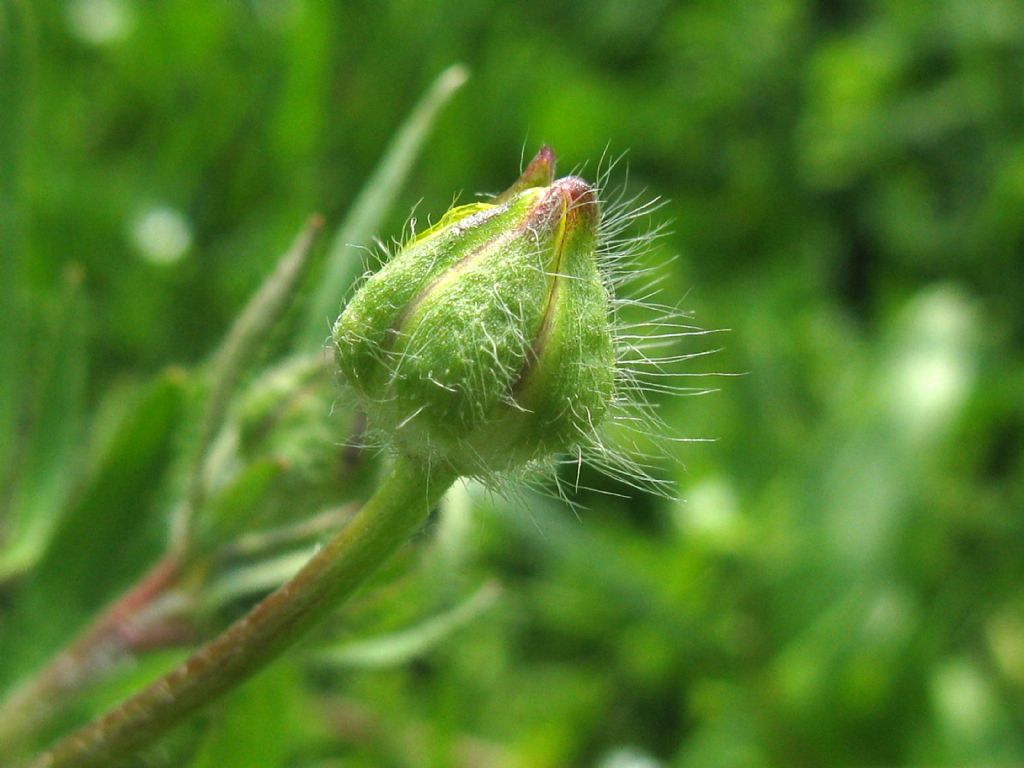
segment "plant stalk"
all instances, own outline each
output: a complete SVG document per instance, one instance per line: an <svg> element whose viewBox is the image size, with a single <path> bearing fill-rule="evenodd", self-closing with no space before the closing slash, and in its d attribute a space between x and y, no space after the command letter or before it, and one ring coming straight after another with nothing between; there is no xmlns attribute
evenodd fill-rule
<svg viewBox="0 0 1024 768"><path fill-rule="evenodd" d="M157 562L133 587L112 603L66 647L30 678L15 688L0 704L0 743L8 750L14 750L26 743L65 709L69 701L89 687L102 673L135 654L139 632L146 629L138 624L142 615L174 585L179 572L177 560L169 555Z"/></svg>
<svg viewBox="0 0 1024 768"><path fill-rule="evenodd" d="M421 526L428 513L455 479L453 473L441 472L400 456L383 483L358 514L291 579L187 660L137 694L74 733L62 739L32 763L30 768L107 768L153 742L207 704L259 671L302 637L360 585Z"/></svg>

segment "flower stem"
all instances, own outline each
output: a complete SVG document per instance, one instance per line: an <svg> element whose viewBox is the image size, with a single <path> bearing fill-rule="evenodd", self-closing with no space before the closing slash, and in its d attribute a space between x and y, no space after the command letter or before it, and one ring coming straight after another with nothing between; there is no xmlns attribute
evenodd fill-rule
<svg viewBox="0 0 1024 768"><path fill-rule="evenodd" d="M354 519L331 540L293 578L179 666L131 698L62 740L31 764L32 768L98 768L111 765L153 742L198 710L256 673L303 636L364 581L420 527L431 508L456 478L452 475L400 456L386 479Z"/></svg>

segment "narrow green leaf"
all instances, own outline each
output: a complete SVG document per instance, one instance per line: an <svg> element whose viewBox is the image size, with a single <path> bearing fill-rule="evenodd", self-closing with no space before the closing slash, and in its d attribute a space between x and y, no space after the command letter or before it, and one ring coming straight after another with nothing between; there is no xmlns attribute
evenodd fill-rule
<svg viewBox="0 0 1024 768"><path fill-rule="evenodd" d="M12 461L18 429L20 400L23 395L23 348L28 308L25 283L24 181L23 166L30 114L29 104L33 74L33 29L30 3L5 0L0 6L0 317L5 318L3 331L0 335L0 541L4 539L6 511L16 462Z"/></svg>
<svg viewBox="0 0 1024 768"><path fill-rule="evenodd" d="M240 472L237 476L210 499L201 518L197 523L194 540L190 544L192 554L197 555L227 543L245 527L258 503L263 499L273 483L282 475L286 468L283 462L272 458L256 460Z"/></svg>
<svg viewBox="0 0 1024 768"><path fill-rule="evenodd" d="M375 170L360 192L348 214L335 235L316 293L311 301L305 327L296 339L299 350L310 350L321 346L330 333L330 327L337 316L347 287L361 271L361 261L357 252L370 241L401 190L411 168L440 111L468 79L468 71L459 63L443 71L434 82L395 135Z"/></svg>
<svg viewBox="0 0 1024 768"><path fill-rule="evenodd" d="M25 422L29 431L20 465L20 474L13 485L5 546L0 551L0 583L30 567L41 554L65 506L66 497L78 475L86 376L86 305L82 294L80 269L68 269L66 276L66 284L53 312L46 335L32 346L36 351L33 374L34 385Z"/></svg>
<svg viewBox="0 0 1024 768"><path fill-rule="evenodd" d="M295 575L317 551L317 545L295 550L248 565L235 568L208 586L202 596L204 609L210 612L216 611L232 601L270 591L275 589Z"/></svg>
<svg viewBox="0 0 1024 768"><path fill-rule="evenodd" d="M205 492L204 470L206 458L214 438L224 422L231 399L246 367L265 337L285 312L306 269L313 244L323 225L321 217L313 216L257 292L250 300L233 325L214 359L210 374L211 384L192 467L187 502L181 508L173 530L173 546L180 551L187 547L192 534L193 517L203 504Z"/></svg>
<svg viewBox="0 0 1024 768"><path fill-rule="evenodd" d="M375 668L397 666L408 662L428 651L454 632L468 624L494 605L500 595L500 589L496 583L488 582L457 606L408 629L374 638L346 643L317 653L314 658L317 664L329 667L346 667Z"/></svg>
<svg viewBox="0 0 1024 768"><path fill-rule="evenodd" d="M0 687L37 666L159 554L164 540L164 522L155 501L169 464L183 399L184 378L180 372L169 372L154 382L117 431L96 473L60 523L48 547L19 594L0 636Z"/></svg>

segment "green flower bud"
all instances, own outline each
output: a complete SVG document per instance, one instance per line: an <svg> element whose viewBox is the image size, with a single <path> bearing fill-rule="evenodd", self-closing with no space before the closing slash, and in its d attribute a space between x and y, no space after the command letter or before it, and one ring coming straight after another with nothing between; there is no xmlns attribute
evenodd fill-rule
<svg viewBox="0 0 1024 768"><path fill-rule="evenodd" d="M333 337L339 369L361 400L372 425L386 433L403 453L445 463L459 473L480 475L518 465L573 447L602 421L614 397L616 364L610 318L610 299L595 258L599 207L594 187L573 175L553 181L554 155L545 147L508 191L489 202L454 207L436 225L407 242L395 256L363 284L334 326Z"/></svg>

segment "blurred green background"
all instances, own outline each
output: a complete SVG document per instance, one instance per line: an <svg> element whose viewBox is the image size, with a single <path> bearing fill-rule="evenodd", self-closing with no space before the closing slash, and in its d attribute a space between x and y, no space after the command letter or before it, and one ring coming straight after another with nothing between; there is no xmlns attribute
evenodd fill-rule
<svg viewBox="0 0 1024 768"><path fill-rule="evenodd" d="M654 217L672 230L644 256L648 265L667 264L664 299L693 311L697 325L731 332L681 345L682 352L723 347L684 370L743 374L715 380L715 395L661 400L661 414L677 434L716 442L676 445L657 473L676 482L679 501L581 492L581 511L530 494L507 502L471 488L453 492L430 531L421 559L352 607L321 643L406 632L425 647L373 660L287 661L242 690L203 722L189 747L193 766L667 766L1018 765L1024 762L1024 30L1020 0L694 0L690 2L419 2L4 0L0 17L0 431L4 431L0 548L17 546L12 499L32 497L20 514L69 505L72 511L42 529L0 582L0 647L34 646L0 675L6 684L32 667L157 554L172 491L162 485L181 415L152 388L204 363L305 217L318 210L335 229L417 99L446 66L463 61L472 77L443 110L377 235L399 238L407 217L437 218L452 202L502 190L541 142L554 146L563 168L594 175L602 156L626 154L611 182L667 203ZM138 393L149 392L136 463L105 468L109 503L76 491L99 471L94 455ZM323 245L309 280L264 357L286 348L324 267ZM627 489L585 469L586 484L617 493ZM317 438L328 446L345 439L344 426Z"/></svg>

